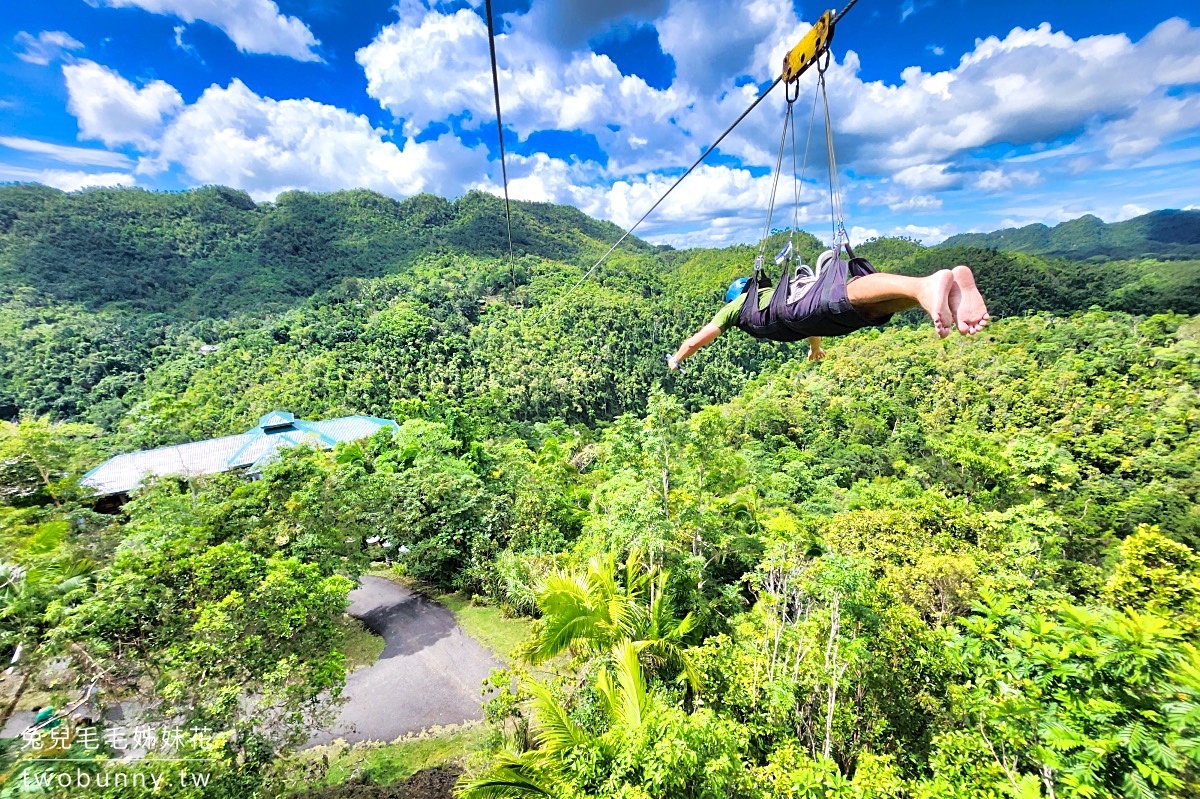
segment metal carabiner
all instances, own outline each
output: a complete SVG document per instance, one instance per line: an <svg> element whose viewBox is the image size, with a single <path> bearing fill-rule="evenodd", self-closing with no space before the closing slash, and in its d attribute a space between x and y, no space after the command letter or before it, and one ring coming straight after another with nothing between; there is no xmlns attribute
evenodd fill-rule
<svg viewBox="0 0 1200 799"><path fill-rule="evenodd" d="M800 97L800 90L799 81L797 80L790 83L785 83L785 98L790 109L791 105ZM795 96L790 95L793 85L795 89Z"/></svg>

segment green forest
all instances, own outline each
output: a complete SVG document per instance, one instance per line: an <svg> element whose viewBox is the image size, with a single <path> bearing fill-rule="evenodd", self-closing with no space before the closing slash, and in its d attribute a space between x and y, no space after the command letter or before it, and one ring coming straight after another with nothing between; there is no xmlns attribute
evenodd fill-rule
<svg viewBox="0 0 1200 799"><path fill-rule="evenodd" d="M1072 259L1103 263L1119 258L1181 260L1200 258L1200 209L1154 211L1125 221L1108 224L1091 214L1050 227L1040 223L988 233L969 233L952 236L942 246L979 246L1030 253L1045 256L1064 256Z"/></svg>
<svg viewBox="0 0 1200 799"><path fill-rule="evenodd" d="M1121 247L1071 256L880 238L854 247L882 270L918 275L962 263L971 265L994 320L979 336L941 338L917 315L826 342L827 359L808 363L805 345L778 345L730 333L671 373L664 357L715 313L730 279L748 272L759 247L681 250L630 240L581 281L622 231L565 206L513 204L514 258L509 259L503 199L475 192L452 202L425 194L399 202L370 192L287 193L266 204L222 186L177 193L0 185L0 664L59 679L37 689L58 706L98 680L106 697L135 698L177 726L213 732L184 740L176 756L202 760L208 784L78 788L154 766L157 753L131 762L67 736L0 739L0 796L193 797L428 797L399 774L303 756L310 730L331 718L355 654L343 611L359 576L379 573L517 624L524 633L482 690L486 722L474 735L445 734L437 764L457 797L1015 798L1193 797L1200 785L1200 261ZM360 414L396 420L400 428L329 450L289 448L254 481L237 474L152 480L116 513L102 513L79 477L113 454L240 433L277 408L313 420ZM762 245L772 253L789 238L807 263L824 247L809 232L778 230ZM54 777L69 767L76 781L62 790Z"/></svg>

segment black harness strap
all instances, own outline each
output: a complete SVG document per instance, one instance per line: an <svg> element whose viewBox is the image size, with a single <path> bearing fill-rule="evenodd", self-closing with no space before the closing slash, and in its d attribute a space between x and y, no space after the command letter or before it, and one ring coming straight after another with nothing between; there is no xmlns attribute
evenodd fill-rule
<svg viewBox="0 0 1200 799"><path fill-rule="evenodd" d="M819 275L811 279L795 276L791 261L785 262L783 272L766 308L759 309L760 280L749 281L745 302L735 323L738 328L757 338L783 342L791 342L814 336L824 337L845 335L865 327L886 324L892 316L868 320L854 308L847 295L846 286L850 279L876 273L874 267L864 258L852 257L848 262L831 251L818 258Z"/></svg>

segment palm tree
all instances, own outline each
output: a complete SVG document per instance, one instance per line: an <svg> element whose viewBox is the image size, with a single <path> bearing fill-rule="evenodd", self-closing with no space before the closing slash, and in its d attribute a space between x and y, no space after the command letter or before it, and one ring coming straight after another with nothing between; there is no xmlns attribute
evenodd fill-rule
<svg viewBox="0 0 1200 799"><path fill-rule="evenodd" d="M519 797L545 797L549 799L574 794L571 788L571 766L575 752L593 749L599 758L605 759L617 756L606 733L597 737L572 721L568 711L546 687L531 681L525 684L532 694L536 723L536 747L520 754L503 752L496 756L489 770L479 777L460 784L459 795L465 799L515 799ZM633 643L625 639L613 649L611 669L601 670L595 686L609 723L608 730L621 729L630 732L636 731L648 716L654 701L646 689L644 671Z"/></svg>
<svg viewBox="0 0 1200 799"><path fill-rule="evenodd" d="M627 641L652 673L666 669L686 680L695 691L700 689L699 674L687 654L686 639L695 626L691 612L681 619L675 615L667 588L668 573L656 566L646 566L639 550L633 549L625 559L623 580L618 580L614 554L592 558L585 574L558 573L547 578L537 598L542 614L541 627L521 653L533 664L542 663L568 650L591 659L608 656Z"/></svg>

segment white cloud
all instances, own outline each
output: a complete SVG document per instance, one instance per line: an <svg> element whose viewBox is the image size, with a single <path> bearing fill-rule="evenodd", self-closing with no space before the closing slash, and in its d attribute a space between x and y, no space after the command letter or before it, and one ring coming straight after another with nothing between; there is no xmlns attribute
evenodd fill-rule
<svg viewBox="0 0 1200 799"><path fill-rule="evenodd" d="M538 19L515 19L509 32L496 36L504 123L522 138L541 130L581 131L594 136L607 153L611 175L633 174L675 163L695 151L687 131L672 116L686 114L687 97L675 89L655 90L639 77L623 75L609 57L583 51L567 52L551 47L537 36ZM386 27L355 56L367 75L368 93L396 118L404 120L404 133L414 135L434 124L454 119L465 128L477 128L495 121L494 101L485 23L466 8L449 15L429 10L419 3L409 2L399 6L400 21Z"/></svg>
<svg viewBox="0 0 1200 799"><path fill-rule="evenodd" d="M42 31L36 37L22 30L13 38L21 50L16 52L18 58L29 63L41 65L46 65L60 57L64 51L82 49L84 45L63 31Z"/></svg>
<svg viewBox="0 0 1200 799"><path fill-rule="evenodd" d="M637 231L637 235L650 241L678 246L721 246L756 239L766 228L767 209L773 180L769 175L755 177L747 170L724 166L702 166L696 169L681 186L671 193ZM591 206L580 206L586 214L610 220L626 230L646 213L677 179L675 175L667 176L652 173L639 180L614 182ZM790 202L778 205L770 227L789 227L795 218L801 227L812 230L829 224L830 217L827 199L805 203L794 212Z"/></svg>
<svg viewBox="0 0 1200 799"><path fill-rule="evenodd" d="M398 198L424 192L456 197L473 176L483 174L487 151L482 147L468 148L450 134L419 144L409 141L403 149L383 139L383 132L373 127L366 117L310 100L276 100L260 97L236 79L227 88L209 87L196 103L184 109L167 127L155 156L145 158L141 169L152 173L178 163L196 183L218 183L246 190L257 199L269 199L288 189L327 191L363 186Z"/></svg>
<svg viewBox="0 0 1200 799"><path fill-rule="evenodd" d="M877 229L871 228L866 228L858 226L852 226L849 231L850 239L852 243L861 243L873 238L879 238L881 234Z"/></svg>
<svg viewBox="0 0 1200 799"><path fill-rule="evenodd" d="M220 29L232 40L241 52L280 55L303 61L322 61L314 49L320 44L306 24L296 17L283 15L274 0L87 0L94 5L101 4L113 8L136 7L155 14L172 15L188 23L203 21Z"/></svg>
<svg viewBox="0 0 1200 799"><path fill-rule="evenodd" d="M712 97L728 90L733 79L747 74L759 82L779 73L785 53L812 27L809 23L800 23L790 4L781 4L767 0L708 0L704 3L676 1L656 24L663 52L674 59L678 78L704 97Z"/></svg>
<svg viewBox="0 0 1200 799"><path fill-rule="evenodd" d="M895 228L891 234L893 236L904 236L916 239L927 246L935 245L942 242L952 234L952 229L946 226L920 226L911 224Z"/></svg>
<svg viewBox="0 0 1200 799"><path fill-rule="evenodd" d="M555 0L551 2L533 2L525 20L539 33L539 37L551 43L556 47L571 50L579 48L589 39L609 31L616 23L637 24L651 22L669 7L669 0ZM501 25L500 20L494 19L494 25L498 30Z"/></svg>
<svg viewBox="0 0 1200 799"><path fill-rule="evenodd" d="M199 55L194 46L184 41L183 34L187 29L185 25L177 25L173 27L175 46L185 52L198 58L203 65L204 61Z"/></svg>
<svg viewBox="0 0 1200 799"><path fill-rule="evenodd" d="M1169 96L1166 89L1200 80L1200 32L1181 20L1168 20L1135 45L1124 35L1104 35L1075 40L1045 24L1031 30L1016 28L1004 38L990 37L978 42L953 70L931 74L914 67L904 70L898 85L858 80L859 57L852 52L829 72L831 102L836 103L835 128L850 144L847 154L859 170L882 174L947 162L979 148L1004 142L1017 146L1055 141L1088 126L1092 138L1101 142L1122 134L1123 119L1143 130L1139 141L1127 151L1135 155L1193 123L1192 98ZM1156 103L1153 113L1136 116L1151 98ZM1162 121L1155 124L1138 124L1148 115ZM1121 157L1120 147L1110 146L1110 157Z"/></svg>
<svg viewBox="0 0 1200 799"><path fill-rule="evenodd" d="M367 93L398 118L405 119L405 133L418 133L431 124L465 112L477 117L494 119L492 86L485 24L470 10L462 9L452 14L428 13L420 4L406 3L396 9L403 15L400 21L383 28L373 41L356 53L356 59L363 68L368 82ZM506 99L512 83L506 79Z"/></svg>
<svg viewBox="0 0 1200 799"><path fill-rule="evenodd" d="M75 191L86 187L132 186L136 184L134 176L127 173L91 173L53 169L41 170L0 164L0 181L29 182L41 183L65 191Z"/></svg>
<svg viewBox="0 0 1200 799"><path fill-rule="evenodd" d="M1097 131L1095 138L1104 146L1109 160L1119 163L1137 163L1144 156L1156 156L1160 145L1165 140L1200 128L1200 96L1192 95L1185 97L1151 97L1142 102L1128 117L1111 122Z"/></svg>
<svg viewBox="0 0 1200 799"><path fill-rule="evenodd" d="M941 190L959 185L962 178L958 175L947 173L948 164L923 164L905 168L896 173L893 177L894 182L907 188L919 191Z"/></svg>
<svg viewBox="0 0 1200 799"><path fill-rule="evenodd" d="M1122 221L1149 213L1152 209L1135 204L1124 204L1120 209L1117 215L1110 221Z"/></svg>
<svg viewBox="0 0 1200 799"><path fill-rule="evenodd" d="M160 80L152 81L140 90L115 72L91 61L83 61L77 64L65 65L63 69L69 95L68 110L78 119L81 138L99 140L109 146L129 144L145 149L153 146L164 119L182 107L182 97L172 86Z"/></svg>
<svg viewBox="0 0 1200 799"><path fill-rule="evenodd" d="M887 207L893 212L932 211L941 209L943 205L943 201L939 198L931 195L917 195L901 200L897 200L887 203Z"/></svg>
<svg viewBox="0 0 1200 799"><path fill-rule="evenodd" d="M509 192L511 199L535 202L545 202L570 205L583 209L601 207L603 203L604 189L596 185L600 169L595 165L573 163L541 153L536 153L530 156L508 155ZM501 195L503 191L498 168L489 180L482 180L469 187Z"/></svg>
<svg viewBox="0 0 1200 799"><path fill-rule="evenodd" d="M31 139L15 137L0 137L0 146L35 154L48 156L54 160L71 164L125 168L132 167L132 161L123 154L87 148L65 146Z"/></svg>
<svg viewBox="0 0 1200 799"><path fill-rule="evenodd" d="M995 192L1004 191L1019 186L1033 186L1040 182L1041 177L1037 172L1026 170L1007 170L998 168L980 172L975 180L975 187L986 192Z"/></svg>

